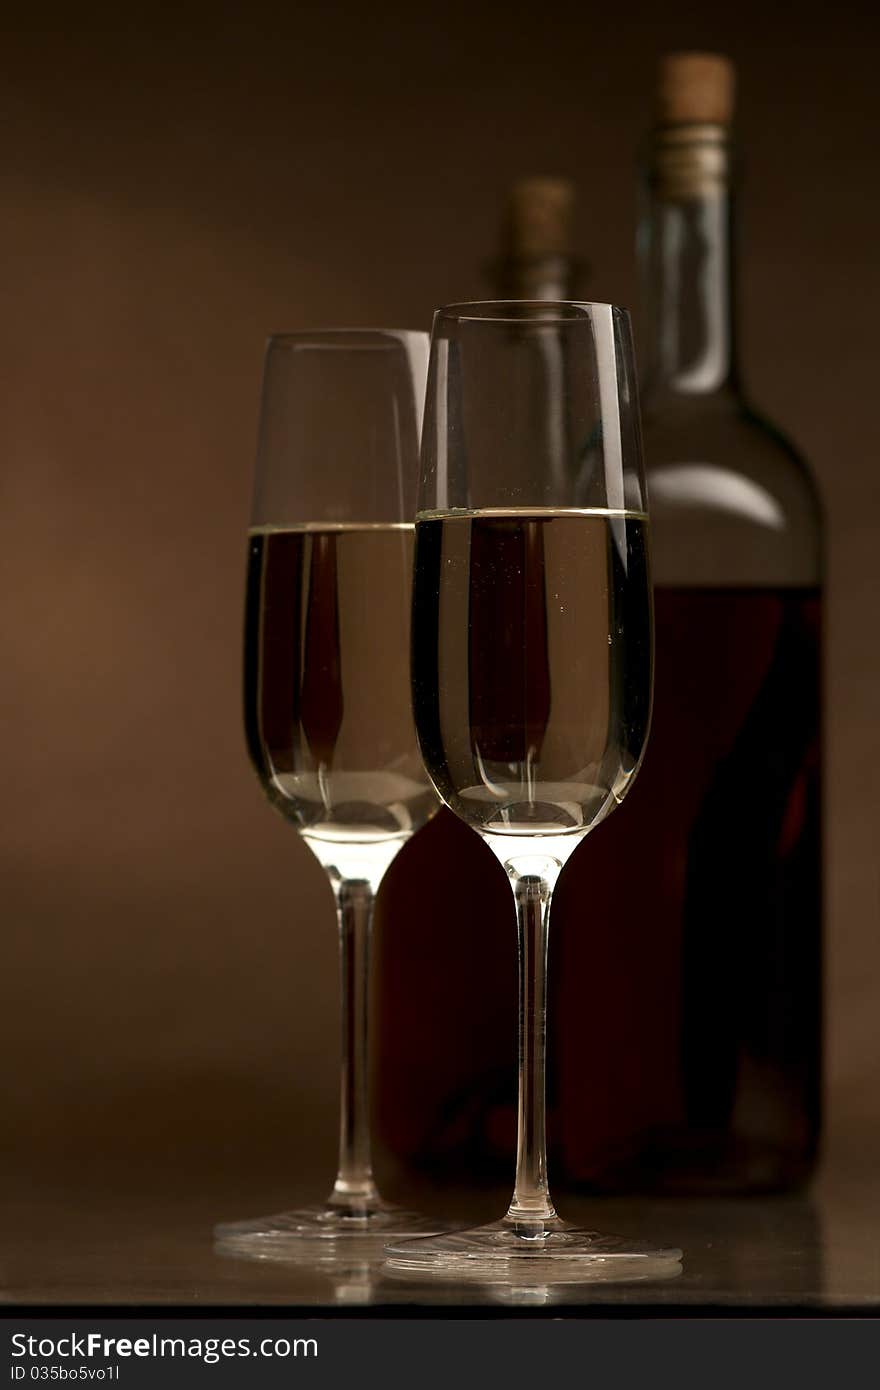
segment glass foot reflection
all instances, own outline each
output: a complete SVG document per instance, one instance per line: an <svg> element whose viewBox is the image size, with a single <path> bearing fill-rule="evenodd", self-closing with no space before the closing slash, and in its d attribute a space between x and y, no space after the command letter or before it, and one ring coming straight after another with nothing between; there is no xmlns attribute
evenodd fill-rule
<svg viewBox="0 0 880 1390"><path fill-rule="evenodd" d="M386 1246L386 1265L394 1271L481 1278L526 1271L555 1280L570 1276L578 1280L637 1273L645 1277L673 1273L683 1257L680 1248L659 1246L584 1229L556 1219L531 1228L506 1219L487 1225L431 1237L389 1242Z"/></svg>
<svg viewBox="0 0 880 1390"><path fill-rule="evenodd" d="M256 1251L219 1238L214 1241L214 1255L238 1261L275 1262L291 1270L303 1270L314 1277L327 1302L355 1305L371 1303L375 1299L377 1274L381 1263L383 1245L382 1238L342 1237L336 1241L319 1241L312 1243L301 1239L283 1249L264 1247Z"/></svg>

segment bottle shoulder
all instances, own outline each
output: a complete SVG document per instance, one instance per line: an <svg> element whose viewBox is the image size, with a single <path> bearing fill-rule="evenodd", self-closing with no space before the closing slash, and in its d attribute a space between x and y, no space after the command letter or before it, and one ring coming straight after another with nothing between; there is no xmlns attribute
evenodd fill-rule
<svg viewBox="0 0 880 1390"><path fill-rule="evenodd" d="M646 403L643 412L645 452L649 505L653 526L656 578L662 583L816 584L822 574L822 507L815 481L801 453L781 431L736 395L719 393L718 397L681 397Z"/></svg>

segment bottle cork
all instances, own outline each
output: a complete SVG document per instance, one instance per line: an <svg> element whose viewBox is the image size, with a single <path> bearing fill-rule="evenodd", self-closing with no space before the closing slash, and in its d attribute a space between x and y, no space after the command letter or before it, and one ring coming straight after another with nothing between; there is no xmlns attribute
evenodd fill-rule
<svg viewBox="0 0 880 1390"><path fill-rule="evenodd" d="M574 184L568 179L552 177L534 177L521 180L514 184L511 190L504 233L504 254L511 258L530 258L546 256L567 256L571 250L572 218L575 195Z"/></svg>
<svg viewBox="0 0 880 1390"><path fill-rule="evenodd" d="M718 53L682 52L665 55L660 61L656 97L658 123L662 125L692 123L730 124L734 108L735 70L730 60Z"/></svg>

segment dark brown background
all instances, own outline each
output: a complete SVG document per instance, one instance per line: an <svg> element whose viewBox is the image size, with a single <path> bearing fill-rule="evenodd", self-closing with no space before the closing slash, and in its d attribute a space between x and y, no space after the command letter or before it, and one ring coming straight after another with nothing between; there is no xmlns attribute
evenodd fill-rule
<svg viewBox="0 0 880 1390"><path fill-rule="evenodd" d="M335 943L329 892L316 861L264 803L246 762L239 722L239 659L244 549L263 338L270 329L349 324L427 327L434 304L482 293L479 266L493 247L498 209L510 179L525 173L568 173L580 186L579 242L593 266L593 298L633 301L634 150L648 120L655 55L672 47L720 47L739 63L747 251L742 269L743 347L753 397L813 459L830 519L828 1065L833 1135L854 1118L878 1119L876 1021L880 982L878 832L878 352L876 36L867 5L779 16L772 6L638 5L559 4L534 6L219 5L145 10L45 9L2 35L2 330L3 725L4 1121L10 1163L46 1173L99 1172L104 1161L172 1183L205 1171L235 1171L252 1187L301 1163L331 1169L336 1105Z"/></svg>

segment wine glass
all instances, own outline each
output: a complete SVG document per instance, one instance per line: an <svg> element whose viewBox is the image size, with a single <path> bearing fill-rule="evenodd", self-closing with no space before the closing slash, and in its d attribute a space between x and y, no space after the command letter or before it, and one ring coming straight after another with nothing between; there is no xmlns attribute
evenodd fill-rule
<svg viewBox="0 0 880 1390"><path fill-rule="evenodd" d="M548 922L553 887L564 864L586 835L620 804L636 776L649 732L652 675L652 616L646 502L629 316L611 305L511 301L453 305L434 318L421 458L413 605L413 701L421 753L440 798L482 837L508 874L516 908L519 946L519 1091L517 1167L513 1199L505 1218L489 1226L386 1245L386 1257L395 1269L493 1272L522 1260L581 1267L586 1278L603 1267L649 1261L657 1269L678 1262L681 1253L576 1228L558 1218L548 1192L545 1134L545 1031ZM614 922L590 922L586 903L584 930L614 931ZM584 980L584 1007L589 1009L591 983Z"/></svg>
<svg viewBox="0 0 880 1390"><path fill-rule="evenodd" d="M332 1192L325 1204L215 1228L222 1247L275 1256L297 1240L338 1241L438 1229L382 1201L372 1175L368 1113L368 988L370 936L374 899L384 873L408 837L425 823L438 805L418 752L410 699L409 633L418 450L428 353L428 334L384 329L282 334L268 341L248 554L244 680L245 725L250 756L270 803L289 820L324 867L335 898L340 943L342 1034L339 1170Z"/></svg>

